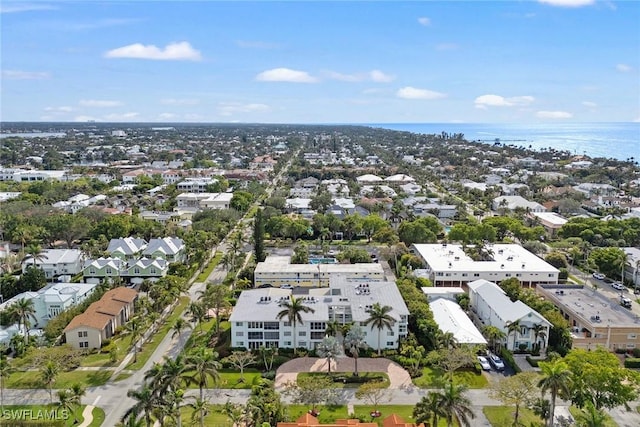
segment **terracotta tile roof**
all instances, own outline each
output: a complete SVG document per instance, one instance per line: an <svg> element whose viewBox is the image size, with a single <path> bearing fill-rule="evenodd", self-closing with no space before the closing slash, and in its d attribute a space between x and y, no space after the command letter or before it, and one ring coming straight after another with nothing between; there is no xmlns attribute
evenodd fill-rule
<svg viewBox="0 0 640 427"><path fill-rule="evenodd" d="M105 299L104 298L99 301L95 302L88 307L87 311L91 310L95 312L109 315L114 316L119 316L123 308L127 304L120 301Z"/></svg>
<svg viewBox="0 0 640 427"><path fill-rule="evenodd" d="M130 303L134 302L137 296L137 291L126 287L121 286L107 291L101 299L107 299L107 298L123 302Z"/></svg>
<svg viewBox="0 0 640 427"><path fill-rule="evenodd" d="M64 330L64 332L70 331L82 327L86 327L96 329L102 331L113 318L113 316L93 311L88 310L83 313L73 318L71 322L67 326Z"/></svg>

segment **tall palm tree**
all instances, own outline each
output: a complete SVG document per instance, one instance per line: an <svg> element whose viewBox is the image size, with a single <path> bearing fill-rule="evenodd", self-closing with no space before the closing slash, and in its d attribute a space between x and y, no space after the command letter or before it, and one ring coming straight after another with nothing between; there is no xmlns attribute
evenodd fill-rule
<svg viewBox="0 0 640 427"><path fill-rule="evenodd" d="M218 353L204 346L198 346L186 355L186 371L190 373L186 377L188 381L197 384L199 388L199 399L204 402L204 388L207 388L210 381L217 385L220 379L219 372L222 366L218 359L219 357Z"/></svg>
<svg viewBox="0 0 640 427"><path fill-rule="evenodd" d="M437 426L439 418L446 416L442 408L442 397L441 393L435 392L430 392L418 402L414 408L413 415L417 424L431 422L431 426Z"/></svg>
<svg viewBox="0 0 640 427"><path fill-rule="evenodd" d="M540 344L540 348L543 348L544 342L547 336L546 330L547 332L547 330L546 326L539 324L534 324L532 328L532 329L534 336L535 345L537 346L539 340L542 340L542 343Z"/></svg>
<svg viewBox="0 0 640 427"><path fill-rule="evenodd" d="M182 335L184 330L186 329L190 329L191 325L182 317L178 317L174 323L172 327L172 338L178 337L180 342L180 344L181 348L183 344L182 339Z"/></svg>
<svg viewBox="0 0 640 427"><path fill-rule="evenodd" d="M209 406L208 401L197 398L192 402L187 405L193 409L191 420L192 424L195 424L196 419L198 419L200 427L205 427L204 419L209 412Z"/></svg>
<svg viewBox="0 0 640 427"><path fill-rule="evenodd" d="M4 354L5 353L0 353L0 413L4 413L4 399L5 379L9 377L14 370L8 359Z"/></svg>
<svg viewBox="0 0 640 427"><path fill-rule="evenodd" d="M507 331L508 331L507 335L511 335L513 332L513 342L512 351L516 351L516 341L518 332L520 328L520 321L521 320L517 319L515 320L507 323Z"/></svg>
<svg viewBox="0 0 640 427"><path fill-rule="evenodd" d="M129 320L125 326L125 334L130 335L131 339L131 345L134 351L134 363L137 362L138 346L138 341L144 333L145 323L143 319L139 316L135 316Z"/></svg>
<svg viewBox="0 0 640 427"><path fill-rule="evenodd" d="M187 312L190 317L191 322L195 323L199 328L200 332L202 332L202 324L206 318L206 312L204 304L201 302L195 301L190 303L187 309Z"/></svg>
<svg viewBox="0 0 640 427"><path fill-rule="evenodd" d="M471 427L470 419L476 418L471 408L471 402L469 398L464 395L467 388L462 384L455 384L452 382L447 382L439 393L440 395L440 406L445 415L448 427L452 427L454 418L457 419L459 425L463 427Z"/></svg>
<svg viewBox="0 0 640 427"><path fill-rule="evenodd" d="M53 406L53 394L52 392L53 386L59 373L59 368L57 364L52 361L48 361L40 370L40 378L42 383L48 388L50 396L50 402Z"/></svg>
<svg viewBox="0 0 640 427"><path fill-rule="evenodd" d="M15 318L18 322L18 326L22 325L24 328L24 336L26 340L26 344L29 345L29 332L31 324L30 320L37 321L35 314L36 313L33 300L31 299L22 298L10 306L10 315Z"/></svg>
<svg viewBox="0 0 640 427"><path fill-rule="evenodd" d="M502 330L495 326L491 325L487 325L482 328L482 332L485 337L489 340L489 344L491 349L496 352L498 351L496 347L496 342L502 340L508 336Z"/></svg>
<svg viewBox="0 0 640 427"><path fill-rule="evenodd" d="M448 350L451 349L456 348L458 343L453 332L445 332L438 335L437 339L439 348Z"/></svg>
<svg viewBox="0 0 640 427"><path fill-rule="evenodd" d="M551 404L548 425L553 426L554 415L556 403L556 399L559 394L562 395L568 394L572 381L572 373L566 363L561 360L557 360L552 362L541 362L539 365L543 376L540 380L538 384L543 394L549 391L551 395Z"/></svg>
<svg viewBox="0 0 640 427"><path fill-rule="evenodd" d="M66 389L58 390L58 407L62 410L73 414L75 420L74 424L77 424L77 418L76 414L74 410L74 403L72 393Z"/></svg>
<svg viewBox="0 0 640 427"><path fill-rule="evenodd" d="M365 327L371 325L372 328L378 328L378 355L382 354L381 353L381 333L382 329L386 328L392 331L392 327L396 320L389 314L393 309L392 307L388 306L382 306L378 303L375 303L372 308L368 310L369 317L364 323Z"/></svg>
<svg viewBox="0 0 640 427"><path fill-rule="evenodd" d="M229 287L221 284L216 284L212 282L209 282L202 296L202 300L204 304L205 311L212 309L215 316L216 333L219 337L220 331L220 319L222 311L230 307L230 304L228 298L230 294Z"/></svg>
<svg viewBox="0 0 640 427"><path fill-rule="evenodd" d="M46 253L45 253L40 245L36 243L30 243L25 249L25 253L27 256L27 258L30 258L32 262L32 266L35 268L38 261L43 261L47 259Z"/></svg>
<svg viewBox="0 0 640 427"><path fill-rule="evenodd" d="M130 390L127 392L127 396L132 398L136 401L134 405L122 419L126 421L132 417L136 419L140 413L144 413L144 418L146 423L146 427L151 427L152 423L151 414L158 401L158 398L154 392L148 384L144 384L142 388L138 390Z"/></svg>
<svg viewBox="0 0 640 427"><path fill-rule="evenodd" d="M284 309L277 314L277 320L281 320L285 317L289 323L290 322L293 328L293 345L294 351L297 347L296 332L296 327L298 323L302 325L303 324L302 313L315 313L314 309L304 304L304 300L293 296L291 298L279 304Z"/></svg>
<svg viewBox="0 0 640 427"><path fill-rule="evenodd" d="M365 335L364 331L360 325L353 325L346 334L343 343L346 350L353 356L354 360L355 368L354 375L358 377L358 365L359 349L366 349L368 346L366 342Z"/></svg>

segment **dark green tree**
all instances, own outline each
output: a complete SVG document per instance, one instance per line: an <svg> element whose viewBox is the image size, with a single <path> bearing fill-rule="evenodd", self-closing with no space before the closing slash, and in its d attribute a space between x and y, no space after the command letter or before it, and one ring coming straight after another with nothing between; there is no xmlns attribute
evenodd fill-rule
<svg viewBox="0 0 640 427"><path fill-rule="evenodd" d="M262 213L262 209L258 209L255 216L254 221L253 235L254 245L254 251L255 257L257 262L261 262L265 260L266 257L264 240L265 232L265 227Z"/></svg>

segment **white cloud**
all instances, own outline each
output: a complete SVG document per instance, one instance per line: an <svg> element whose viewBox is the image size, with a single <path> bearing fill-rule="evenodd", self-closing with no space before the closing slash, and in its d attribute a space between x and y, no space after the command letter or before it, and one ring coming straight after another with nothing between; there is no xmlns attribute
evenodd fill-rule
<svg viewBox="0 0 640 427"><path fill-rule="evenodd" d="M373 70L368 73L370 74L369 75L370 79L374 82L386 83L395 80L395 76L386 74L383 72L379 70Z"/></svg>
<svg viewBox="0 0 640 427"><path fill-rule="evenodd" d="M510 107L525 106L530 104L534 102L535 98L531 96L519 96L506 98L502 96L492 94L488 94L477 97L474 101L475 107L481 109L487 109L487 107Z"/></svg>
<svg viewBox="0 0 640 427"><path fill-rule="evenodd" d="M269 111L270 107L266 104L254 103L245 104L233 102L227 103L218 103L218 113L223 116L230 116L239 113L264 112Z"/></svg>
<svg viewBox="0 0 640 427"><path fill-rule="evenodd" d="M573 117L573 114L563 111L539 111L536 113L536 117L543 119L568 119Z"/></svg>
<svg viewBox="0 0 640 427"><path fill-rule="evenodd" d="M58 8L51 5L39 3L24 3L12 2L8 4L4 3L6 4L0 5L0 13L16 13L33 11L54 10Z"/></svg>
<svg viewBox="0 0 640 427"><path fill-rule="evenodd" d="M438 99L444 98L448 95L438 92L426 89L421 89L408 86L402 88L397 91L396 96L400 98L407 99L433 100Z"/></svg>
<svg viewBox="0 0 640 427"><path fill-rule="evenodd" d="M184 99L167 98L159 100L162 105L190 106L197 105L199 104L199 100L197 99L186 98Z"/></svg>
<svg viewBox="0 0 640 427"><path fill-rule="evenodd" d="M41 80L50 78L50 74L47 72L37 72L14 70L2 70L2 78L10 80Z"/></svg>
<svg viewBox="0 0 640 427"><path fill-rule="evenodd" d="M566 7L579 7L591 5L595 3L595 0L538 0L540 3L547 4L551 6Z"/></svg>
<svg viewBox="0 0 640 427"><path fill-rule="evenodd" d="M417 20L420 25L424 26L428 26L431 24L431 20L427 17L421 17Z"/></svg>
<svg viewBox="0 0 640 427"><path fill-rule="evenodd" d="M157 60L181 60L200 61L202 57L200 52L192 47L189 42L184 41L169 44L162 49L154 45L144 45L140 43L136 43L111 50L105 53L104 57L111 58L127 58Z"/></svg>
<svg viewBox="0 0 640 427"><path fill-rule="evenodd" d="M78 104L85 107L104 108L108 108L117 107L123 105L121 101L103 100L80 100Z"/></svg>
<svg viewBox="0 0 640 427"><path fill-rule="evenodd" d="M282 82L305 83L312 83L317 82L317 79L306 72L287 68L276 68L261 72L256 76L256 80L268 82Z"/></svg>
<svg viewBox="0 0 640 427"><path fill-rule="evenodd" d="M617 64L616 67L617 71L622 72L628 72L632 71L632 67L626 64L625 64L619 63L621 64Z"/></svg>
<svg viewBox="0 0 640 427"><path fill-rule="evenodd" d="M67 106L61 106L59 107L47 107L44 109L46 112L57 113L68 113L74 111L73 107Z"/></svg>
<svg viewBox="0 0 640 427"><path fill-rule="evenodd" d="M345 74L333 71L327 71L323 73L327 76L325 77L335 80L347 82L358 82L362 81L366 78L366 74Z"/></svg>
<svg viewBox="0 0 640 427"><path fill-rule="evenodd" d="M74 31L78 31L91 30L114 27L117 26L130 25L141 21L137 19L119 18L108 18L92 22L79 23L61 24L60 27L65 30Z"/></svg>
<svg viewBox="0 0 640 427"><path fill-rule="evenodd" d="M597 103L590 101L584 101L583 100L582 105L588 108L595 108L597 107Z"/></svg>
<svg viewBox="0 0 640 427"><path fill-rule="evenodd" d="M104 116L105 119L109 121L124 121L131 120L137 118L140 114L137 112L129 112L125 113L114 113Z"/></svg>

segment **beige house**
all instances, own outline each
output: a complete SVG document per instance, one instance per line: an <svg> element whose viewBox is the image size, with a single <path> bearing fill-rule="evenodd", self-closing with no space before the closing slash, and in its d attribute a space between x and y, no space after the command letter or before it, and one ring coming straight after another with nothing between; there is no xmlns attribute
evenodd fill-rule
<svg viewBox="0 0 640 427"><path fill-rule="evenodd" d="M66 342L74 348L82 350L97 349L101 348L105 340L113 336L117 328L125 324L132 317L134 310L134 304L138 294L135 290L124 287L119 287L106 292L100 300L90 305L85 312L75 317L64 330Z"/></svg>

